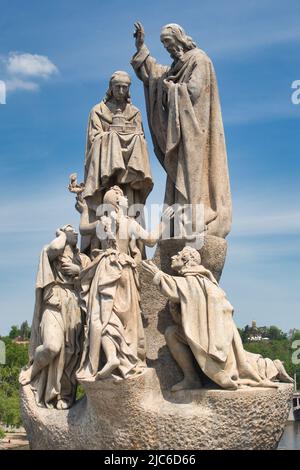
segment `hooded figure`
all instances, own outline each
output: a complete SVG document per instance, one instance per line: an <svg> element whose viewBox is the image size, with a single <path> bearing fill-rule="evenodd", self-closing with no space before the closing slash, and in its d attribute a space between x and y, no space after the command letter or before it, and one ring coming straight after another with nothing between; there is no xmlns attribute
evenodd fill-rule
<svg viewBox="0 0 300 470"><path fill-rule="evenodd" d="M90 113L88 125L85 158L85 188L83 196L89 206L89 218L90 222L96 221L96 209L102 202L105 191L114 184L120 186L127 197L130 205L141 205L132 216L139 212L143 221L143 206L149 193L153 186L148 151L143 129L140 111L132 105L129 90L131 82L130 76L126 72L116 71L112 76L109 83L109 88L103 101L93 107ZM90 247L91 237L85 236L82 240L82 251L89 253L89 249L97 248L97 240L95 246Z"/></svg>
<svg viewBox="0 0 300 470"><path fill-rule="evenodd" d="M231 199L224 132L216 78L212 62L205 52L199 49L190 37L186 35L182 27L176 24L166 25L161 32L161 41L174 60L170 67L157 64L144 43L144 31L141 24L137 23L135 32L137 52L134 56L131 63L138 77L143 82L147 109L148 120L156 156L167 173L167 181L164 201L168 205L178 204L180 206L191 204L193 209L192 222L193 232L197 231L197 214L196 205L202 204L204 211L204 224L207 229L207 234L225 238L231 227Z"/></svg>

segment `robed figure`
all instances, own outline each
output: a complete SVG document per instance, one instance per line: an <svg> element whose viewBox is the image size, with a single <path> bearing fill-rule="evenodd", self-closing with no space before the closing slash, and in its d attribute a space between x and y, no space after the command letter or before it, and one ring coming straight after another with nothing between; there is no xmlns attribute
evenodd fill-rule
<svg viewBox="0 0 300 470"><path fill-rule="evenodd" d="M172 387L172 391L202 387L199 373L193 364L195 359L203 373L221 387L225 389L234 390L241 386L268 387L276 387L275 381L292 383L293 379L289 377L281 361L269 359L245 350L237 328L233 319L233 308L227 298L225 293L220 287L211 272L201 264L201 257L196 249L186 246L182 251L172 257L171 268L177 272L176 276L169 275L159 270L152 261L144 261L143 266L153 276L153 281L163 295L169 299L169 304L174 323L166 329L165 334L166 341L172 355L183 372L183 380Z"/></svg>
<svg viewBox="0 0 300 470"><path fill-rule="evenodd" d="M193 41L178 24L169 24L161 30L161 41L173 60L172 66L160 66L150 54L144 42L144 31L141 24L137 23L135 32L137 52L134 56L131 63L139 79L143 80L148 120L156 155L167 174L165 203L171 205L176 203L180 205L193 204L193 216L192 225L195 230L197 218L196 205L201 203L204 208L204 223L208 234L225 238L231 227L231 199L224 132L216 78L212 62L205 52L199 49Z"/></svg>
<svg viewBox="0 0 300 470"><path fill-rule="evenodd" d="M83 197L86 201L89 209L89 222L95 222L97 208L102 203L104 194L107 189L115 184L121 187L128 200L129 205L140 205L131 216L138 216L140 221L143 225L143 206L149 193L153 186L148 151L143 129L140 111L131 103L130 90L131 79L127 73L122 71L117 71L111 77L108 90L104 99L93 107L89 116L85 157L85 173ZM89 254L97 245L97 239L86 235L82 240L82 249Z"/></svg>
<svg viewBox="0 0 300 470"><path fill-rule="evenodd" d="M148 232L133 218L127 216L128 200L119 186L114 186L105 193L103 201L106 207L106 215L102 215L95 223L89 223L86 202L78 199L76 207L82 213L80 228L81 235L93 233L101 240L101 247L91 264L81 272L80 279L82 288L81 297L84 303L87 319L85 342L81 368L76 376L83 380L98 379L104 379L111 376L124 379L143 371L145 367L146 350L145 337L142 321L140 303L138 265L141 260L141 253L137 244L138 240L147 246L155 246L169 220L173 213L171 208L166 209L163 220L153 232Z"/></svg>
<svg viewBox="0 0 300 470"><path fill-rule="evenodd" d="M20 372L20 381L22 385L30 384L35 393L37 404L48 408L67 409L74 403L76 396L76 387L77 383L75 375L80 363L82 349L84 313L81 309L79 275L81 271L89 265L90 259L79 251L77 244L78 235L71 225L66 225L57 231L56 238L48 245L44 247L41 253L36 283L36 297L34 314L32 323L29 353L30 364Z"/></svg>

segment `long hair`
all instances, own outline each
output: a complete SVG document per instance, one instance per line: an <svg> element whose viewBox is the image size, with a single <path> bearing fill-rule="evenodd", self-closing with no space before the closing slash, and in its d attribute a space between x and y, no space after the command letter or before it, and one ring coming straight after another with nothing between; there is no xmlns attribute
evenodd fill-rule
<svg viewBox="0 0 300 470"><path fill-rule="evenodd" d="M178 42L183 46L185 50L190 50L196 48L197 46L196 44L191 37L186 34L184 30L180 25L171 23L164 26L161 31L161 36L170 34L175 37Z"/></svg>

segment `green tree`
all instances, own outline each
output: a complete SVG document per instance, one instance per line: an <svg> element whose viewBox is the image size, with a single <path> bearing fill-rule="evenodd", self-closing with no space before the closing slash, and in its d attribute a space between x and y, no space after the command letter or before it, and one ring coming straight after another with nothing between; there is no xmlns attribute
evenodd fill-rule
<svg viewBox="0 0 300 470"><path fill-rule="evenodd" d="M9 336L4 338L1 338L4 342L6 346L6 364L0 366L0 423L10 426L18 427L22 423L20 411L19 396L19 388L18 377L21 369L28 361L28 345L19 345L13 342Z"/></svg>
<svg viewBox="0 0 300 470"><path fill-rule="evenodd" d="M27 321L26 321L22 323L20 327L20 336L21 336L23 340L28 340L30 338L30 334L31 330L29 326Z"/></svg>
<svg viewBox="0 0 300 470"><path fill-rule="evenodd" d="M286 339L287 335L284 333L277 327L273 325L271 326L270 326L267 332L267 336L268 336L270 340L281 340Z"/></svg>
<svg viewBox="0 0 300 470"><path fill-rule="evenodd" d="M20 329L17 327L19 326L13 325L11 328L9 335L9 338L14 339L19 336L20 336Z"/></svg>

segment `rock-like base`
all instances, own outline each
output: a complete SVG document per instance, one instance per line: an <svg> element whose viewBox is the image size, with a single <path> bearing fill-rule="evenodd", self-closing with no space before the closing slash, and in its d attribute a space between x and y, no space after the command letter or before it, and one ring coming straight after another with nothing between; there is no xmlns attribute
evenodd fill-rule
<svg viewBox="0 0 300 470"><path fill-rule="evenodd" d="M289 412L290 402L293 392L293 386L288 384L280 384L278 389L245 388L237 391L213 390L205 389L175 392L162 391L155 370L146 368L144 373L137 377L122 381L110 379L96 382L81 381L87 395L70 410L64 411L51 410L37 407L33 393L29 385L21 389L21 404L24 423L32 449L106 449L110 450L169 449L192 449L196 450L223 449L276 449L283 432Z"/></svg>

